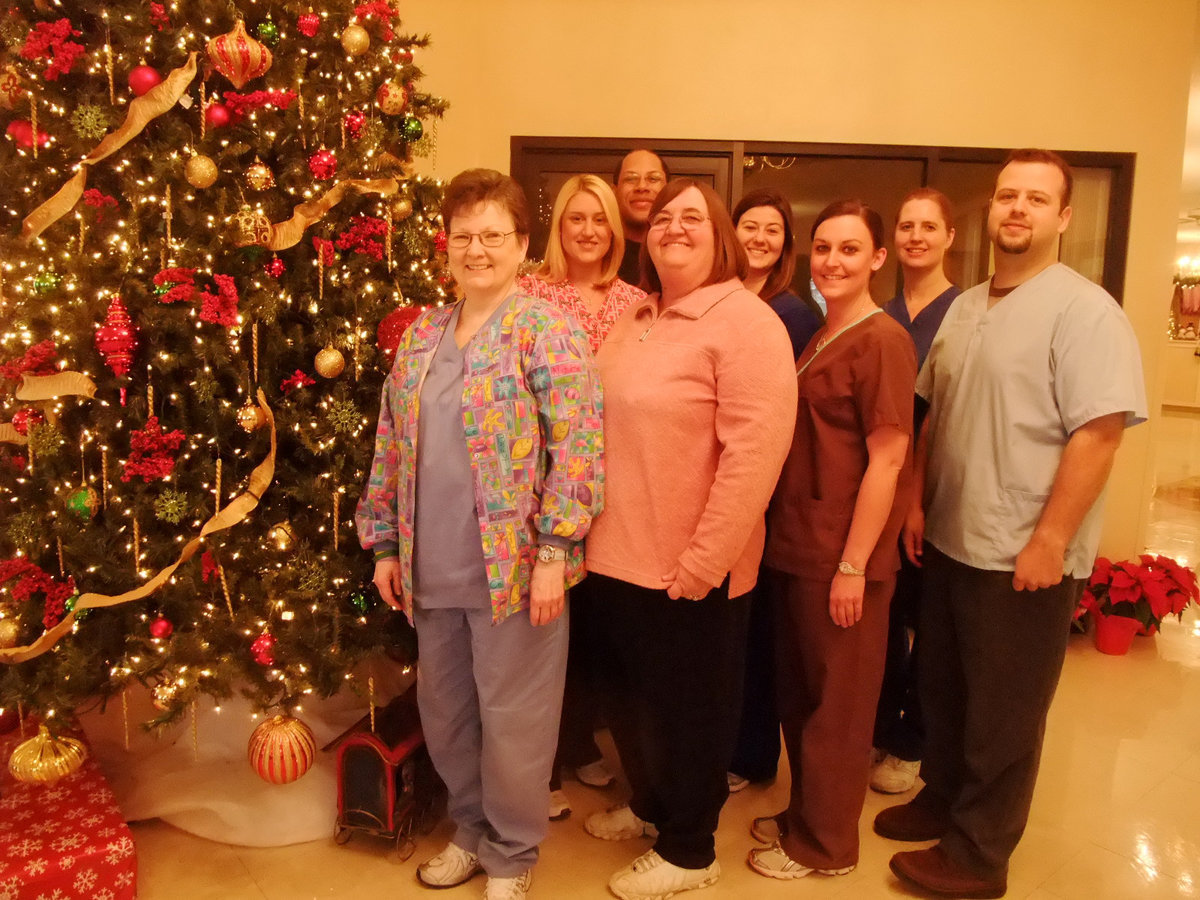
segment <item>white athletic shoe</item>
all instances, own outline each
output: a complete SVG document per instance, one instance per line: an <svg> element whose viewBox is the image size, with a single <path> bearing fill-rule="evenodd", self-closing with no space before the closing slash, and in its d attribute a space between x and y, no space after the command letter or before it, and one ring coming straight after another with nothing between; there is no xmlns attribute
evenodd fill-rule
<svg viewBox="0 0 1200 900"><path fill-rule="evenodd" d="M870 783L871 788L877 792L887 794L897 794L907 792L914 787L920 768L920 761L906 761L889 754L874 769Z"/></svg>
<svg viewBox="0 0 1200 900"><path fill-rule="evenodd" d="M585 820L584 826L586 831L593 836L605 840L613 841L626 840L643 836L656 837L658 833L654 825L637 817L628 805L614 806L606 811L594 813Z"/></svg>
<svg viewBox="0 0 1200 900"><path fill-rule="evenodd" d="M483 896L484 900L526 900L532 881L532 871L528 870L515 877L488 877Z"/></svg>
<svg viewBox="0 0 1200 900"><path fill-rule="evenodd" d="M765 848L752 849L748 855L747 862L753 870L764 876L782 880L790 880L802 878L814 872L825 875L844 875L853 871L854 866L837 869L821 869L805 866L791 859L786 853L778 841Z"/></svg>
<svg viewBox="0 0 1200 900"><path fill-rule="evenodd" d="M417 878L425 885L436 888L447 888L459 885L467 881L482 870L478 857L472 853L451 842L439 853L417 867Z"/></svg>
<svg viewBox="0 0 1200 900"><path fill-rule="evenodd" d="M720 867L716 861L702 869L686 869L667 862L656 852L651 850L636 859L628 866L615 873L609 881L609 890L621 900L665 900L680 892L707 887L715 883L720 875Z"/></svg>

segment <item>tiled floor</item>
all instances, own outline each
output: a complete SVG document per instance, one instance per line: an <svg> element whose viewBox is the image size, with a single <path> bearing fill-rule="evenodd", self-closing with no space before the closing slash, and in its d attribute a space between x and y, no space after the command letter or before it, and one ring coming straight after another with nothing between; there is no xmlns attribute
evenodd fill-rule
<svg viewBox="0 0 1200 900"><path fill-rule="evenodd" d="M1012 861L1008 897L1035 900L1111 900L1200 896L1200 619L1193 613L1182 623L1168 622L1156 638L1139 638L1128 657L1107 657L1094 650L1089 637L1074 635L1050 723L1030 826ZM448 835L445 824L420 841L414 858L400 862L383 842L358 837L342 848L330 840L274 849L231 847L199 839L155 820L134 826L140 865L140 897L144 900L342 898L468 898L482 895L482 879L433 895L415 883L415 863L439 849ZM861 862L854 873L837 879L814 876L802 882L772 882L755 875L744 864L751 818L781 808L787 792L785 775L769 788L751 788L729 799L716 841L724 875L715 887L689 895L699 898L875 897L910 896L887 870L887 858L902 846L871 834L869 823L876 811L894 801L872 793L866 798ZM581 819L614 798L571 781L565 786L576 808L570 820L552 824L535 877L534 898L605 898L607 877L648 846L648 840L616 844L597 841L582 832ZM1147 541L1151 549L1200 563L1200 417L1165 417L1158 469L1160 477Z"/></svg>

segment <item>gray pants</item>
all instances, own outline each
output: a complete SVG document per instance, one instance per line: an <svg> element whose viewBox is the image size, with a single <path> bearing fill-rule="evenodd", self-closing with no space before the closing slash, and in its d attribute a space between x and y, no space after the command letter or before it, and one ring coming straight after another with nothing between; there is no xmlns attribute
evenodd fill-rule
<svg viewBox="0 0 1200 900"><path fill-rule="evenodd" d="M448 814L456 826L453 842L478 856L485 871L495 877L513 877L530 868L537 860L538 847L548 828L548 784L555 753L568 649L568 616L566 612L548 626L533 627L525 610L493 626L490 609L450 609L414 610L418 647L418 703L426 743L435 767L449 789Z"/></svg>

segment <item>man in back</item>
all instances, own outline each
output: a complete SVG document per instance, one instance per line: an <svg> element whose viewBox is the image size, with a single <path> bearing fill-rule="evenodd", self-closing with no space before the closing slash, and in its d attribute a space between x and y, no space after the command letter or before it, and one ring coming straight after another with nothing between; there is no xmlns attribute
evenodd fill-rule
<svg viewBox="0 0 1200 900"><path fill-rule="evenodd" d="M639 257L648 226L649 211L658 194L665 185L669 176L666 166L658 155L652 151L644 149L634 149L623 158L614 175L615 190L624 229L625 249L618 275L621 279L631 284L639 285L641 275Z"/></svg>

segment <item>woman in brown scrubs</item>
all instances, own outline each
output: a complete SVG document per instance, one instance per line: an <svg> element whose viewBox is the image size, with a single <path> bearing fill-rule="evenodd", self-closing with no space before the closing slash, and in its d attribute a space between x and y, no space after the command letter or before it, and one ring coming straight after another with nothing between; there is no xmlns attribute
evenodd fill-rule
<svg viewBox="0 0 1200 900"><path fill-rule="evenodd" d="M907 502L911 472L911 438L916 357L909 334L873 302L869 280L885 261L883 225L878 213L856 200L831 203L818 216L812 232L811 271L817 287L828 302L827 320L797 361L799 402L793 442L768 513L769 535L764 563L777 572L775 598L779 708L792 776L790 807L779 815L755 820L753 834L770 846L750 851L749 864L761 874L779 879L845 874L858 864L858 824L868 783L873 720L884 664L890 599L899 562L897 540Z"/></svg>

